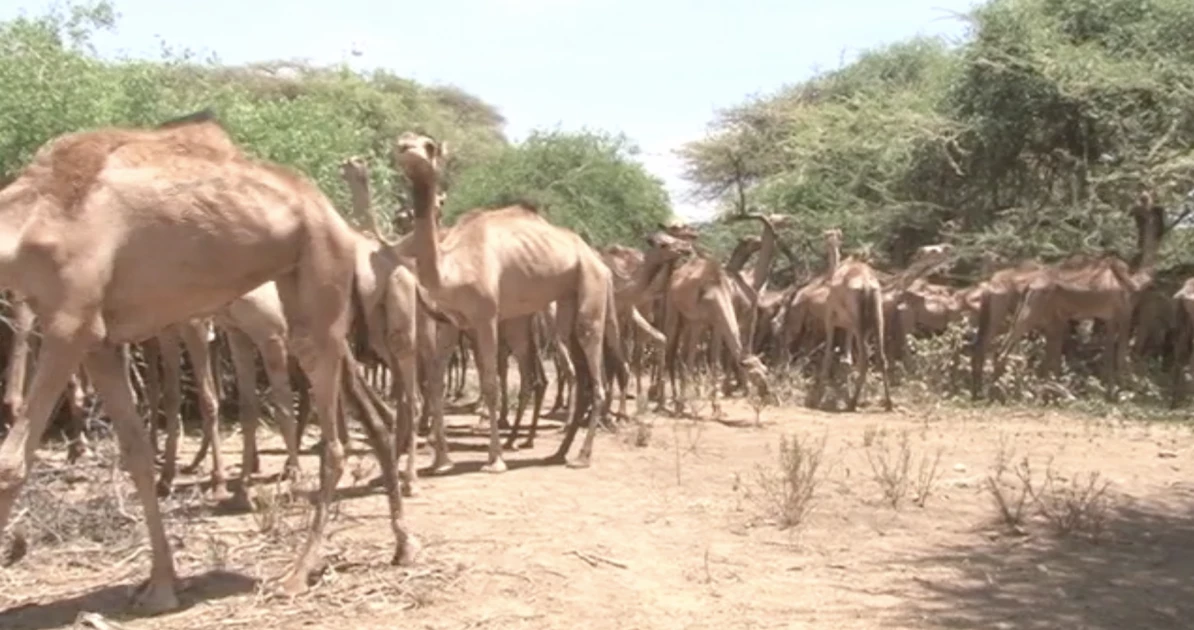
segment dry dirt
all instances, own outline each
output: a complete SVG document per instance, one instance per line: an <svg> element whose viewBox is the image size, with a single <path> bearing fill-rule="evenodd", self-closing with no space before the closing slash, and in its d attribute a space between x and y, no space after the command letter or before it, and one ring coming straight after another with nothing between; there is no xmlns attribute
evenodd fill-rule
<svg viewBox="0 0 1194 630"><path fill-rule="evenodd" d="M27 557L0 572L0 629L70 628L80 611L95 612L122 628L433 628L437 629L574 628L1188 628L1194 608L1194 484L1190 483L1194 438L1185 424L1076 417L1040 412L905 409L894 414L822 414L789 407L765 409L758 427L751 408L736 400L725 407L729 422L646 417L653 424L647 446L635 446L635 429L599 436L592 469L580 470L536 465L559 444L553 423L535 450L507 454L512 470L499 477L476 471L486 456L472 416L453 416L456 473L420 481L418 497L406 501L410 521L425 545L418 567L389 567L392 546L383 496L350 473L328 548L333 565L309 594L288 602L263 596L257 581L275 574L289 557L304 510L298 507L280 524L261 516L221 514L184 487L168 504L185 609L152 619L128 617L125 609L129 587L148 575L141 525L132 523L125 543L31 542ZM1060 478L1079 481L1095 470L1111 483L1101 531L1058 537L1042 519L1030 519L1016 532L1000 525L985 482L1002 450L1032 457L1034 474L1043 476L1047 457ZM780 434L828 438L814 512L802 526L781 530L768 516L756 485L760 469L775 470ZM893 510L865 455L893 454L901 430L908 430L911 477L941 452L939 474L923 509L909 499ZM239 434L227 433L224 442L230 462L239 462ZM364 455L356 454L349 463L365 480L374 476ZM112 488L105 475L70 487ZM302 465L313 473L318 460L308 455ZM266 469L280 465L273 450Z"/></svg>

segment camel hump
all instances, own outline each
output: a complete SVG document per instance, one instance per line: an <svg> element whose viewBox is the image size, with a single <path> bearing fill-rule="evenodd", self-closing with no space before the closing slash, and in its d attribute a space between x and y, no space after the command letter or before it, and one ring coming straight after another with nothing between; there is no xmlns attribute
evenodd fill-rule
<svg viewBox="0 0 1194 630"><path fill-rule="evenodd" d="M153 129L108 128L66 134L47 142L34 158L34 171L36 184L41 192L56 199L64 209L73 209L82 202L112 155L119 152L122 160L131 163L151 163L170 155L184 154L194 158L220 162L238 157L241 152L208 108L164 123Z"/></svg>
<svg viewBox="0 0 1194 630"><path fill-rule="evenodd" d="M220 121L213 109L209 107L201 110L165 121L157 125L156 129L161 130L171 129L191 124L210 123L220 125Z"/></svg>

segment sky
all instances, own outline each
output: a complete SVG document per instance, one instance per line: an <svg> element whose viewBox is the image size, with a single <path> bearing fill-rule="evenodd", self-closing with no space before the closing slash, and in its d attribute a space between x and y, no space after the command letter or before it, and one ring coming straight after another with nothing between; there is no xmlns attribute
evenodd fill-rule
<svg viewBox="0 0 1194 630"><path fill-rule="evenodd" d="M95 38L101 55L158 58L162 41L174 48L217 54L224 64L302 58L315 63L347 62L360 69L383 67L421 82L455 85L496 106L507 120L506 135L516 142L533 129L597 129L624 133L643 150L638 159L665 183L676 214L691 221L710 217L712 205L693 201L674 150L704 136L717 111L843 65L860 51L917 35L941 35L957 41L965 34L965 24L958 16L974 5L974 0L447 0L419 3L403 0L206 0L198 3L169 0L113 0L120 15L115 32ZM45 12L51 0L0 0L0 19Z"/></svg>

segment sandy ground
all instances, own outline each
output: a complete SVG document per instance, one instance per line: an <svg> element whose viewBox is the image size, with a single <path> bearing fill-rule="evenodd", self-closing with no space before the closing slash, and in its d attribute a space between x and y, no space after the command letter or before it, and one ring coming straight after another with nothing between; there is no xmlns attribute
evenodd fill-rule
<svg viewBox="0 0 1194 630"><path fill-rule="evenodd" d="M453 416L456 473L420 480L418 497L406 501L410 521L425 545L417 567L391 568L392 540L381 493L361 487L372 474L367 456L354 453L342 484L347 487L327 550L333 564L310 593L289 602L264 596L258 581L277 573L291 554L305 510L295 506L285 518L219 513L185 486L168 504L185 609L152 619L127 616L129 587L148 573L141 525L125 523L127 543L33 542L27 557L0 572L0 629L70 628L81 611L97 613L124 628L430 628L434 629L579 628L1189 628L1194 607L1194 495L1191 430L1176 423L1097 419L1038 412L904 409L893 414L823 414L790 407L765 409L756 427L754 411L738 400L726 405L727 422L645 417L651 428L600 434L592 468L583 471L537 464L559 444L553 423L534 450L507 454L511 471L497 476L476 471L485 458L482 439L472 431L476 416ZM1059 537L1046 519L1029 514L1019 528L1002 527L987 483L1002 450L1011 467L1029 455L1033 482L1042 488L1048 459L1056 487L1039 492L1060 515L1067 487L1094 471L1110 483L1100 522ZM776 502L761 499L760 476L775 479L780 435L826 440L811 515L798 527L781 529L771 515ZM899 437L907 430L908 482L901 485L878 482L870 461L900 462ZM883 494L887 487L931 490L923 508L910 495L895 509ZM230 462L239 462L239 434L228 432L223 442ZM70 481L71 487L113 488L104 478ZM941 453L932 483L916 481ZM1014 498L1017 476L1007 471L1002 488ZM307 455L302 466L314 473L318 460ZM281 467L273 449L266 469Z"/></svg>

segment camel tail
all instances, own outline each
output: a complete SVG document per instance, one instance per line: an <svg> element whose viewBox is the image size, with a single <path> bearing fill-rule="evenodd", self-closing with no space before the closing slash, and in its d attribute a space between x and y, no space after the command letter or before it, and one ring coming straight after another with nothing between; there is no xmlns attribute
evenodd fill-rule
<svg viewBox="0 0 1194 630"><path fill-rule="evenodd" d="M870 288L858 292L861 335L863 339L872 330L876 334L878 342L882 343L883 329L882 313L880 304L881 296L880 291ZM863 360L868 360L864 355Z"/></svg>
<svg viewBox="0 0 1194 630"><path fill-rule="evenodd" d="M1184 363L1194 350L1191 346L1194 334L1194 323L1183 304L1179 301L1176 305L1176 309L1172 338L1175 343L1171 344L1172 350L1172 361L1178 364Z"/></svg>
<svg viewBox="0 0 1194 630"><path fill-rule="evenodd" d="M425 290L422 285L416 284L416 294L419 305L423 308L432 319L439 323L454 325L454 322L443 313L443 312L433 305L432 301L425 295Z"/></svg>
<svg viewBox="0 0 1194 630"><path fill-rule="evenodd" d="M623 354L619 324L615 307L612 283L610 283L606 299L607 303L606 310L603 350L605 368L607 374L614 374L623 385L629 380L629 373L627 363Z"/></svg>
<svg viewBox="0 0 1194 630"><path fill-rule="evenodd" d="M363 296L358 285L355 275L352 284L351 306L352 312L348 340L353 354L358 362L366 361L370 362L380 360L373 351L369 341L368 321Z"/></svg>

